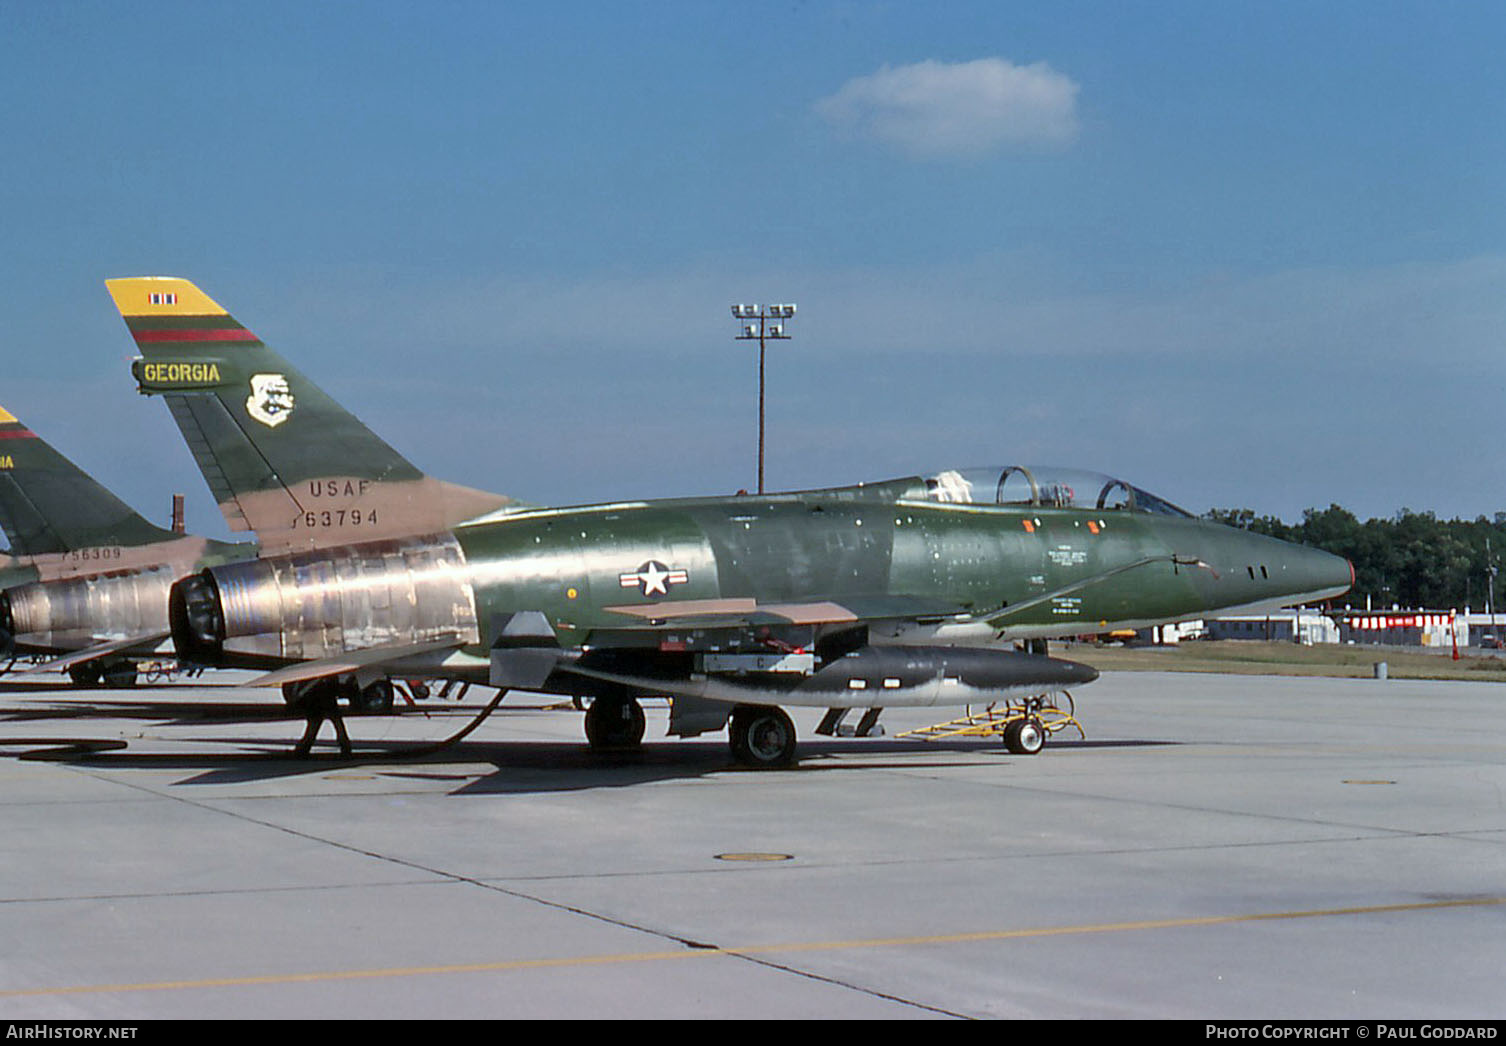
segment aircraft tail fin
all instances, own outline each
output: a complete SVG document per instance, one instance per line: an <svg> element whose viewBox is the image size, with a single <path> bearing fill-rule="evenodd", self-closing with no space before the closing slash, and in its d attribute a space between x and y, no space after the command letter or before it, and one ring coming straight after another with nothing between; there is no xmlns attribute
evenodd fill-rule
<svg viewBox="0 0 1506 1046"><path fill-rule="evenodd" d="M188 280L170 277L108 279L107 288L142 353L131 368L141 394L163 396L232 530L256 530L264 551L315 547L444 529L511 503L511 499L446 483L424 474Z"/></svg>
<svg viewBox="0 0 1506 1046"><path fill-rule="evenodd" d="M175 538L173 532L149 522L4 409L0 407L0 523L16 556L72 552L80 549L144 545Z"/></svg>

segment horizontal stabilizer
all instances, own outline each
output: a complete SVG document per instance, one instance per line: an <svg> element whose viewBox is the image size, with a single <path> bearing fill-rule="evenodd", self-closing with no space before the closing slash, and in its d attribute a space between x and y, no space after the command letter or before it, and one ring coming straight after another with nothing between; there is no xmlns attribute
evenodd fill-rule
<svg viewBox="0 0 1506 1046"><path fill-rule="evenodd" d="M38 671L64 671L74 666L117 654L150 651L169 638L172 633L163 631L127 637L95 645L46 662L38 666Z"/></svg>
<svg viewBox="0 0 1506 1046"><path fill-rule="evenodd" d="M381 668L385 666L395 667L403 662L426 655L457 650L466 644L460 636L451 635L440 639L416 643L398 643L375 646L312 661L298 663L255 678L246 684L250 686L276 686Z"/></svg>

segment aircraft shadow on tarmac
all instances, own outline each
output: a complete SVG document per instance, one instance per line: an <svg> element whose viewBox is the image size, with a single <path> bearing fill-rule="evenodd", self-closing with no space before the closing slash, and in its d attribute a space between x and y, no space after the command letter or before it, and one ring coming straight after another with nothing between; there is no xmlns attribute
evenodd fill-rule
<svg viewBox="0 0 1506 1046"><path fill-rule="evenodd" d="M104 693L113 694L139 692L183 693L185 685L198 689L235 688L238 684L231 682L218 682L200 677L180 677L177 682L167 680L148 682L143 678L124 690L119 689L81 688L68 684L67 680L45 677L19 678L20 672L7 677L0 668L0 694L39 695L63 696L69 698L86 696L92 693Z"/></svg>
<svg viewBox="0 0 1506 1046"><path fill-rule="evenodd" d="M0 756L71 763L102 769L181 770L193 774L176 785L228 785L343 772L361 772L395 782L455 781L454 795L544 793L618 787L726 773L793 773L856 770L922 770L999 765L1027 758L1049 758L1052 750L1158 746L1176 743L1155 739L1053 740L1042 757L1019 757L1008 754L996 738L919 741L894 738L836 739L809 737L801 741L799 763L786 771L750 770L737 765L724 744L668 739L647 741L637 749L618 752L593 751L582 741L470 739L443 747L433 741L365 741L360 736L367 717L348 717L355 752L349 756L338 755L327 727L310 757L297 759L291 750L304 718L282 706L263 703L197 703L180 700L121 699L118 690L107 699L72 694L36 707L0 711L0 723L77 722L103 717L147 721L159 727L205 727L180 739L197 747L180 751L134 751L120 738L73 736L0 737ZM228 731L223 728L280 721L289 724L287 742ZM457 727L478 710L449 707L444 710ZM479 774L452 769L479 764L494 768ZM498 711L492 723L504 723L520 710ZM222 751L204 750L203 745L224 746ZM158 745L179 739L153 738Z"/></svg>
<svg viewBox="0 0 1506 1046"><path fill-rule="evenodd" d="M56 702L0 710L0 723L44 722L67 720L96 720L102 718L149 721L162 726L191 726L212 723L220 724L274 722L278 721L301 722L303 718L284 707L265 703L237 703L197 704L180 701L166 701L70 698Z"/></svg>

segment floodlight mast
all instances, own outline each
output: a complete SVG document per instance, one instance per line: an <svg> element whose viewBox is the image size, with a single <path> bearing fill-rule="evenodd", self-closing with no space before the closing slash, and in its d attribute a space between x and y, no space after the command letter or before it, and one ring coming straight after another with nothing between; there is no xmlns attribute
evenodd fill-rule
<svg viewBox="0 0 1506 1046"><path fill-rule="evenodd" d="M1491 553L1490 542L1487 536L1485 543L1488 583L1487 611L1489 615L1492 641L1498 648L1501 644L1500 636L1497 630L1494 603L1494 581L1498 571L1498 567Z"/></svg>
<svg viewBox="0 0 1506 1046"><path fill-rule="evenodd" d="M736 340L757 340L759 344L759 382L757 492L761 495L765 490L764 476L765 470L766 340L790 340L790 336L785 330L785 322L794 316L797 307L793 304L761 305L733 304L731 308L732 314L742 325L742 333L736 336Z"/></svg>

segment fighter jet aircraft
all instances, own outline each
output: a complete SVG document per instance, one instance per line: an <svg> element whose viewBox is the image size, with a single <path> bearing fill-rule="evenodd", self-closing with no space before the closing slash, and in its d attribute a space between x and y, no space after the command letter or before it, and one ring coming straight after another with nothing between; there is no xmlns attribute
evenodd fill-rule
<svg viewBox="0 0 1506 1046"><path fill-rule="evenodd" d="M186 279L155 277L106 281L142 355L132 365L141 393L164 396L231 525L257 529L263 548L257 560L211 567L173 586L170 623L179 654L198 663L272 667L262 682L353 690L390 675L448 676L592 699L585 729L593 747L636 745L643 735L642 695L671 696L670 733L691 735L727 727L735 757L755 767L788 765L795 758L795 729L781 705L839 709L980 703L1063 689L1097 676L1087 665L1000 648L1000 642L1138 627L1238 608L1318 600L1347 591L1353 570L1343 558L1196 519L1157 496L1108 476L1020 466L962 470L812 491L538 508L427 478ZM1046 734L1026 715L1005 738L1013 751L1037 752ZM310 447L341 447L338 471L312 465Z"/></svg>
<svg viewBox="0 0 1506 1046"><path fill-rule="evenodd" d="M12 559L0 566L0 628L5 646L14 653L73 653L57 662L79 686L105 681L117 686L133 683L137 672L132 657L150 654L168 639L167 596L173 581L207 566L255 555L255 545L226 543L180 533L149 523L4 409L0 407L0 522L11 543Z"/></svg>

